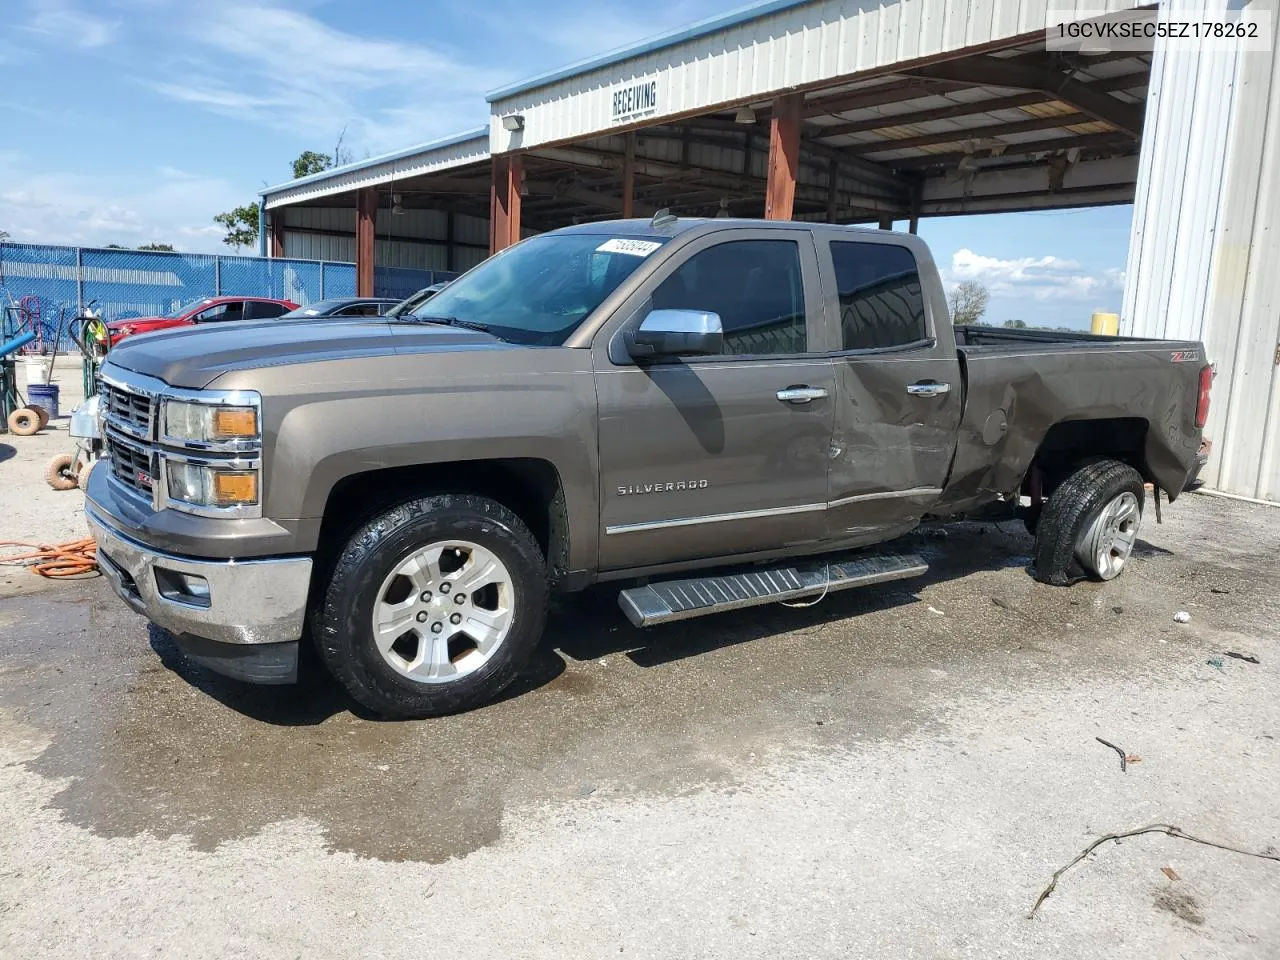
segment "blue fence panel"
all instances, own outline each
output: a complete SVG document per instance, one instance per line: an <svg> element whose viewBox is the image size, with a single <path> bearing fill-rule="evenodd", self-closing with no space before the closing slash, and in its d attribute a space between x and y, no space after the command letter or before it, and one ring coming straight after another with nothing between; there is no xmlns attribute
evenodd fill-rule
<svg viewBox="0 0 1280 960"><path fill-rule="evenodd" d="M80 252L82 271L82 295L84 305L98 311L106 320L162 315L172 312L194 299L214 295L216 290L217 257L205 255L139 251L85 249ZM70 304L77 302L72 295Z"/></svg>
<svg viewBox="0 0 1280 960"><path fill-rule="evenodd" d="M323 297L327 298L356 296L356 272L355 265L350 263L326 262L320 264L321 270Z"/></svg>
<svg viewBox="0 0 1280 960"><path fill-rule="evenodd" d="M53 343L60 317L68 306L76 303L78 276L76 248L38 245L22 245L0 244L0 305L2 309L4 339L9 339L21 332L35 332L38 338L27 349L35 352Z"/></svg>
<svg viewBox="0 0 1280 960"><path fill-rule="evenodd" d="M459 275L457 272L424 270L409 268L387 267L377 266L375 270L374 295L378 297L387 297L399 299L407 298L421 289L441 281L450 280Z"/></svg>
<svg viewBox="0 0 1280 960"><path fill-rule="evenodd" d="M62 316L64 331L82 307L95 310L106 320L166 314L193 300L216 295L263 296L289 300L302 305L327 297L355 296L355 264L261 257L0 243L0 316L6 338L26 329L38 333L31 350L42 351L51 346ZM431 282L432 272L399 270L388 281L388 288L415 290ZM62 349L72 344L64 332Z"/></svg>

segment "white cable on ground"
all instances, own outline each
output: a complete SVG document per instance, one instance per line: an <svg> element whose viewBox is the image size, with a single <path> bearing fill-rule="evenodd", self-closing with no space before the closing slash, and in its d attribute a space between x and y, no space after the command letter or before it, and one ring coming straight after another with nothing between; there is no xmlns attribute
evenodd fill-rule
<svg viewBox="0 0 1280 960"><path fill-rule="evenodd" d="M803 609L815 606L823 600L828 595L831 582L829 563L825 565L825 582L822 592L816 599L806 602L795 602L777 601L782 606L794 609Z"/></svg>

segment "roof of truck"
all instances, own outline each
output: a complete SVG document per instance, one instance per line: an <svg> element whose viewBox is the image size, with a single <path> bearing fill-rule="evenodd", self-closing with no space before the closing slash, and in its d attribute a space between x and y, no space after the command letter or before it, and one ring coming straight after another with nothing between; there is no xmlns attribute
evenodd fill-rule
<svg viewBox="0 0 1280 960"><path fill-rule="evenodd" d="M735 218L703 218L671 216L655 224L653 219L642 218L597 221L558 228L547 232L555 234L571 233L648 236L669 238L696 228L728 229L733 228L767 229L806 228L836 229L863 234L882 234L891 232L863 226L757 219Z"/></svg>

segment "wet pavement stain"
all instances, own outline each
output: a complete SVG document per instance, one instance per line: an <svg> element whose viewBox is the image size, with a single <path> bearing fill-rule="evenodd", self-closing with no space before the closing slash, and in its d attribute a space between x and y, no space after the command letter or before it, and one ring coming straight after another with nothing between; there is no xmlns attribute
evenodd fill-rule
<svg viewBox="0 0 1280 960"><path fill-rule="evenodd" d="M187 836L202 850L254 834L271 824L300 817L320 824L331 848L384 860L444 861L499 841L506 812L528 804L567 803L595 793L673 795L709 787L731 789L742 774L777 751L844 750L861 741L899 738L937 727L939 708L929 693L937 675L963 662L1007 675L1050 658L1076 658L1094 668L1135 670L1124 652L1106 646L1117 603L1137 617L1168 603L1138 570L1114 585L1057 590L1034 583L1022 572L1031 540L1010 525L954 527L944 539L923 533L903 547L926 550L935 567L924 580L834 595L806 611L769 606L638 632L616 609L615 591L600 590L555 604L546 647L502 701L471 713L416 723L384 723L358 714L337 687L318 676L297 687L252 687L209 675L184 661L167 636L121 605L100 580L0 601L0 683L0 704L49 737L49 747L27 766L47 778L67 778L54 803L70 821L106 836ZM1165 550L1135 563L1172 564ZM1187 578L1170 566L1166 578L1179 590ZM1206 600L1228 610L1232 596L1208 596ZM920 590L943 615L928 614ZM991 603L996 590L1009 609Z"/></svg>

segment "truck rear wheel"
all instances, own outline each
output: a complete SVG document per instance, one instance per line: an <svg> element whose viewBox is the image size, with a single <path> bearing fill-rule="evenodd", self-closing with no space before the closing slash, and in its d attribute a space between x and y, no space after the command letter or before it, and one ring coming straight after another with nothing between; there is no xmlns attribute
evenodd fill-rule
<svg viewBox="0 0 1280 960"><path fill-rule="evenodd" d="M383 716L403 719L427 717L461 711L490 701L515 678L537 644L545 623L549 592L544 558L535 539L518 516L494 500L466 494L443 494L407 501L385 511L356 531L339 555L324 593L312 614L312 632L324 664L357 702Z"/></svg>
<svg viewBox="0 0 1280 960"><path fill-rule="evenodd" d="M1115 460L1105 459L1086 464L1071 474L1054 490L1044 506L1037 527L1034 560L1034 576L1041 582L1054 585L1068 585L1082 579L1111 580L1122 572L1133 549L1141 521L1145 493L1142 478L1131 466Z"/></svg>

